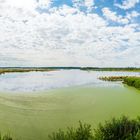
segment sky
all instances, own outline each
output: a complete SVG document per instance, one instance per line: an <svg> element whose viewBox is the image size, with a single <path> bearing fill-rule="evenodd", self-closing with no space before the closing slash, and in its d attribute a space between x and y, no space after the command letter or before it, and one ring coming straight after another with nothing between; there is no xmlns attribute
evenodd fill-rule
<svg viewBox="0 0 140 140"><path fill-rule="evenodd" d="M0 0L0 66L12 67L17 66L82 66L105 67L140 67L140 0Z"/></svg>

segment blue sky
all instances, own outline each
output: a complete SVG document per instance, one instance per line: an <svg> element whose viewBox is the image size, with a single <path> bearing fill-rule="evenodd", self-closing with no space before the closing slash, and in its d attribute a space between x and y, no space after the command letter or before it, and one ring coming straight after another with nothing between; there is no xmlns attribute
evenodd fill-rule
<svg viewBox="0 0 140 140"><path fill-rule="evenodd" d="M140 67L140 62L138 61L140 58L140 10L140 0L0 0L0 66L88 66L111 67Z"/></svg>
<svg viewBox="0 0 140 140"><path fill-rule="evenodd" d="M138 11L136 12L140 12L140 5L139 1L138 3L135 3L134 7L133 5L129 8L128 9L120 8L117 6L115 5L117 4L122 5L125 0L93 0L93 8L92 12L95 13L93 12L97 13L96 12L101 15L102 15L102 11L101 13L103 7L107 7L116 12L119 14L124 15L128 12L132 11L133 10ZM50 6L51 7L62 7L63 5L67 5L71 7L75 7L75 3L78 3L78 2L74 2L73 0L53 0ZM76 1L80 1L79 3L81 3L80 11L81 9L81 11L85 11L85 13L87 8L84 4L85 1L83 0L78 0ZM40 0L36 0L38 1ZM83 3L83 6L82 4ZM97 8L94 8L95 7ZM101 12L98 12L99 11Z"/></svg>

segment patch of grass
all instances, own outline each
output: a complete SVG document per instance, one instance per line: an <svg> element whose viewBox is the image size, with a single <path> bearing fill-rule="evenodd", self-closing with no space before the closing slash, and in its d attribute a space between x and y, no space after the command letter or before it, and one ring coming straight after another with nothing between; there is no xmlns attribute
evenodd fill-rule
<svg viewBox="0 0 140 140"><path fill-rule="evenodd" d="M130 86L132 86L138 89L140 89L140 77L128 77L124 78L124 83Z"/></svg>
<svg viewBox="0 0 140 140"><path fill-rule="evenodd" d="M95 133L94 137L94 140L139 140L140 138L139 136L140 132L139 134L140 128L140 120L138 119L132 120L127 118L127 117L124 116L118 119L113 118L111 121L106 121L104 125L100 124L96 130L95 129L94 135Z"/></svg>
<svg viewBox="0 0 140 140"><path fill-rule="evenodd" d="M9 135L3 135L5 136L0 135L0 140L13 140L11 136Z"/></svg>
<svg viewBox="0 0 140 140"><path fill-rule="evenodd" d="M72 128L68 128L66 132L65 132L61 130L57 131L59 132L53 133L53 134L49 136L50 140L92 140L93 138L93 136L91 130L91 125L85 124L81 124L83 123L79 122L79 127L76 129Z"/></svg>
<svg viewBox="0 0 140 140"><path fill-rule="evenodd" d="M73 128L68 128L67 131L63 132L65 131L59 130L58 132L54 133L53 134L49 136L50 140L140 140L140 119L134 119L136 120L130 119L128 119L128 118L124 116L118 119L115 119L115 118L109 121L106 121L104 125L100 124L97 128L96 130L95 128L93 132L91 129L91 125L79 123L79 127L75 129Z"/></svg>
<svg viewBox="0 0 140 140"><path fill-rule="evenodd" d="M138 72L140 71L140 68L130 67L121 67L123 68L119 67L118 68L116 67L101 67L103 68L95 67L84 67L79 69L83 70L94 71L125 71Z"/></svg>
<svg viewBox="0 0 140 140"><path fill-rule="evenodd" d="M54 70L56 69L42 68L0 68L0 74L10 73L21 72L29 72L34 71L41 72L45 72Z"/></svg>
<svg viewBox="0 0 140 140"><path fill-rule="evenodd" d="M112 76L108 77L99 77L100 80L107 81L123 81L123 83L129 85L127 86L132 86L138 89L140 89L140 77L136 77L135 75L135 77L129 76Z"/></svg>
<svg viewBox="0 0 140 140"><path fill-rule="evenodd" d="M99 77L100 80L107 81L123 81L125 77L126 78L128 76L109 76L107 77Z"/></svg>

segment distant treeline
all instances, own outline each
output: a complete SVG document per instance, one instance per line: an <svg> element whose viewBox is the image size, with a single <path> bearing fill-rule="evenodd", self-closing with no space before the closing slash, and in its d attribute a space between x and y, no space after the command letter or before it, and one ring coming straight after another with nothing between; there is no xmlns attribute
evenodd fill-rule
<svg viewBox="0 0 140 140"><path fill-rule="evenodd" d="M51 71L54 69L44 68L0 68L0 74L10 73L19 72L25 72L38 71L43 71L41 72L47 71Z"/></svg>
<svg viewBox="0 0 140 140"><path fill-rule="evenodd" d="M84 70L89 70L102 71L140 71L140 68L132 67L101 67L103 68L97 67L84 67L79 69Z"/></svg>
<svg viewBox="0 0 140 140"><path fill-rule="evenodd" d="M71 67L0 67L0 69L33 69L31 70L38 69L73 69L88 70L105 70L109 71L120 70L140 70L140 68L134 67L75 67L69 66Z"/></svg>
<svg viewBox="0 0 140 140"><path fill-rule="evenodd" d="M135 71L133 72L137 71L140 71L140 68L131 67L121 68L110 68L112 67L108 68L107 66L107 68L91 67L0 67L0 74L2 74L12 72L23 72L38 71L46 71L59 70L63 69L64 70L70 70L75 69L80 70L95 71Z"/></svg>

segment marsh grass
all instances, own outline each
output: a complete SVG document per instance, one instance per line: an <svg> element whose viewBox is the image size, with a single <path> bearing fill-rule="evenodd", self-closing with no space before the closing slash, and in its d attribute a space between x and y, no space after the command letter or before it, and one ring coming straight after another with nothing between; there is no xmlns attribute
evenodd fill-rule
<svg viewBox="0 0 140 140"><path fill-rule="evenodd" d="M132 86L138 89L140 89L140 77L128 77L124 78L124 83L130 86Z"/></svg>
<svg viewBox="0 0 140 140"><path fill-rule="evenodd" d="M107 121L103 124L99 124L99 126L95 129L92 132L91 125L85 124L81 124L83 123L79 122L79 127L75 129L73 128L68 128L67 131L64 131L60 130L57 132L56 132L49 136L50 140L140 140L140 120L139 118L134 120L129 118L125 116L122 117L118 119L113 118L112 120L108 121Z"/></svg>
<svg viewBox="0 0 140 140"><path fill-rule="evenodd" d="M93 138L91 127L91 125L87 124L82 124L79 120L79 127L76 129L72 128L68 128L66 132L62 130L60 130L57 132L55 132L51 135L49 135L50 140L92 140Z"/></svg>
<svg viewBox="0 0 140 140"><path fill-rule="evenodd" d="M29 72L33 71L40 72L45 72L54 70L56 69L42 68L0 68L0 74L10 73L23 72Z"/></svg>
<svg viewBox="0 0 140 140"><path fill-rule="evenodd" d="M138 89L140 89L140 77L132 76L110 76L108 77L99 77L100 80L107 81L122 81L123 83L129 85L127 86L132 86Z"/></svg>
<svg viewBox="0 0 140 140"><path fill-rule="evenodd" d="M94 140L140 140L140 119L138 119L132 120L124 116L118 119L113 118L112 120L104 122L106 123L104 124L99 124L99 125L97 129L95 129L94 136Z"/></svg>
<svg viewBox="0 0 140 140"><path fill-rule="evenodd" d="M2 136L0 133L0 140L13 140L11 136L9 134Z"/></svg>
<svg viewBox="0 0 140 140"><path fill-rule="evenodd" d="M91 125L83 123L79 121L79 126L76 128L71 127L71 128L68 127L66 131L61 130L61 129L57 132L52 133L48 138L51 140L140 140L140 118L134 119L129 119L128 117L124 116L123 116L119 118L118 119L114 118L108 121L104 121L106 122L102 124L99 124L97 128L92 130L92 129ZM0 140L13 140L11 136L10 138L10 135L6 135L2 136L0 134ZM47 140L47 138L45 139Z"/></svg>
<svg viewBox="0 0 140 140"><path fill-rule="evenodd" d="M126 78L128 77L126 76L106 76L108 77L104 76L106 77L99 77L100 80L107 81L122 81Z"/></svg>

